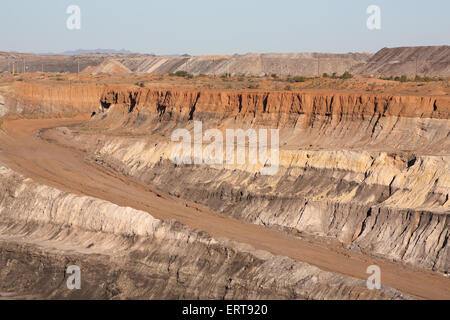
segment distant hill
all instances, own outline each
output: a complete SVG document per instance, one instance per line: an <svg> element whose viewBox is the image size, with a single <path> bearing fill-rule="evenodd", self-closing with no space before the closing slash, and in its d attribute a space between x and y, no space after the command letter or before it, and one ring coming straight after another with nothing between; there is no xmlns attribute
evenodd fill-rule
<svg viewBox="0 0 450 320"><path fill-rule="evenodd" d="M124 74L131 73L131 70L130 70L119 62L119 61L112 59L108 60L104 60L100 65L96 66L89 66L85 68L82 72L82 73L87 74L99 74L103 73L112 74Z"/></svg>
<svg viewBox="0 0 450 320"><path fill-rule="evenodd" d="M282 75L317 75L337 73L341 74L348 70L353 74L362 74L412 75L416 73L430 75L450 75L450 46L412 47L384 48L375 54L363 53L346 53L342 54L326 53L256 53L215 56L165 55L135 54L127 50L102 49L69 51L56 55L51 54L41 55L6 52L0 52L0 72L8 72L14 63L17 71L22 72L63 72L76 73L83 70L88 73L130 72L135 73L173 73L179 71L186 71L195 75L201 74L218 75L229 73L233 75L269 75L273 74ZM102 65L103 61L110 61Z"/></svg>
<svg viewBox="0 0 450 320"><path fill-rule="evenodd" d="M343 54L321 53L284 53L258 54L250 53L250 54L227 56L191 56L187 55L177 56L142 56L131 59L126 57L118 58L119 61L133 72L140 73L173 73L179 71L186 71L195 75L201 74L218 75L229 73L233 75L254 75L258 76L274 74L283 75L315 75L325 73L331 74L334 73L341 74L348 70L355 65L366 62L372 55L364 53L347 53Z"/></svg>
<svg viewBox="0 0 450 320"><path fill-rule="evenodd" d="M435 75L450 75L450 46L445 45L443 46L427 46L407 47L383 48L370 58L367 62L353 67L351 72L358 74L363 74L410 75L418 74Z"/></svg>
<svg viewBox="0 0 450 320"><path fill-rule="evenodd" d="M112 49L92 49L94 50L86 49L79 49L77 50L70 51L66 51L59 53L40 53L36 55L40 55L42 56L51 55L57 55L72 56L86 54L139 54L125 49L118 50Z"/></svg>

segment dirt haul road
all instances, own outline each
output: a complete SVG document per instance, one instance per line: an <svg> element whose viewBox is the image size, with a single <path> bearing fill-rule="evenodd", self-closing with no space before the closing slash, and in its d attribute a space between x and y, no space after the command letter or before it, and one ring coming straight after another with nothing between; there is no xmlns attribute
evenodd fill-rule
<svg viewBox="0 0 450 320"><path fill-rule="evenodd" d="M381 268L381 278L382 284L421 298L432 299L450 299L450 280L439 274L423 270L419 270L347 251L341 248L307 241L256 225L248 224L216 214L203 207L166 195L151 187L92 162L85 153L60 145L52 141L45 141L39 137L39 130L52 127L76 125L86 120L88 116L81 116L71 119L17 120L5 120L0 131L0 161L27 177L31 178L38 182L70 192L94 197L106 200L121 206L126 206L145 211L159 219L174 219L192 228L205 231L215 238L225 238L250 245L257 249L266 250L276 255L285 256L314 265L321 269L367 280L366 270L369 265L376 264Z"/></svg>

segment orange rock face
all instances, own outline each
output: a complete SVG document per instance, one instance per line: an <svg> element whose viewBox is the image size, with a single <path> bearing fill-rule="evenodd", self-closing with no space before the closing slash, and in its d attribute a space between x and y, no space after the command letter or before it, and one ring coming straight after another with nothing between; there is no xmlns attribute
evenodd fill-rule
<svg viewBox="0 0 450 320"><path fill-rule="evenodd" d="M437 273L438 281L427 276L433 271L448 274L449 186L449 120L450 98L444 95L373 94L337 91L190 90L146 87L150 81L145 83L114 85L88 84L51 76L47 82L16 82L0 106L11 107L10 113L89 113L96 111L88 120L75 126L73 120L10 120L3 126L6 134L19 137L16 142L1 134L7 152L0 153L5 160L44 183L56 184L77 193L83 193L154 214L157 218L175 220L218 237L273 249L275 254L304 260L307 255L299 251L298 243L288 245L277 241L281 235L315 241L340 257L324 255L312 247L308 261L345 274L366 276L366 262L375 257L398 266L385 273L390 285L422 297L448 298L448 280ZM202 120L204 129L253 128L266 125L279 129L279 170L272 176L259 175L260 167L250 164L212 165L201 163L174 165L171 155L176 143L171 137L175 129L182 128L195 133L193 120ZM13 197L16 191L7 192L11 197L4 207L9 208L14 201L19 211L25 203L41 204L30 209L28 214L40 216L49 207L48 217L55 221L53 207L40 194L44 190L33 186L34 193L21 192L20 197ZM57 210L66 223L68 216L80 218L69 212L74 206L66 206L68 211ZM97 210L93 207L83 213L101 223ZM405 274L405 265L428 271ZM355 266L353 256L363 252L362 266ZM275 269L269 275L285 274L292 284L292 271L283 273ZM41 132L40 139L36 139L35 131L53 126L59 127ZM104 239L95 240L96 249ZM94 239L82 245L85 250ZM280 232L268 239L269 232ZM104 78L106 83L113 83L114 79ZM162 263L158 270L168 270ZM148 197L154 186L157 192ZM119 216L126 214L116 208ZM193 251L187 246L182 252ZM41 202L33 202L39 195ZM176 207L169 204L176 199ZM191 273L198 278L198 270ZM172 250L168 257L176 256ZM415 279L413 287L409 279Z"/></svg>
<svg viewBox="0 0 450 320"><path fill-rule="evenodd" d="M450 97L442 96L408 96L381 94L369 94L318 92L282 92L197 90L161 90L122 85L107 86L93 85L53 85L33 83L14 83L14 96L26 103L27 106L39 106L44 112L59 112L63 111L80 112L91 112L97 110L101 105L100 101L106 104L121 104L152 113L159 113L163 110L177 114L204 113L213 113L230 116L261 115L301 114L308 115L335 116L349 115L353 117L363 117L377 115L422 118L448 119L450 112Z"/></svg>
<svg viewBox="0 0 450 320"><path fill-rule="evenodd" d="M377 114L384 116L392 116L449 119L450 97L444 97L395 96L389 95L332 93L314 92L278 92L224 91L206 90L200 91L136 89L132 88L108 88L104 90L101 99L104 103L129 105L134 104L136 108L156 112L157 106L166 108L166 111L178 111L185 113L189 111L225 114L231 116L250 113L259 114L298 114L332 116L339 115L370 116Z"/></svg>
<svg viewBox="0 0 450 320"><path fill-rule="evenodd" d="M28 83L21 83L15 82L13 95L9 98L19 101L23 107L25 113L60 113L64 112L81 113L91 112L97 108L99 104L99 98L103 92L103 87L94 85L56 85Z"/></svg>

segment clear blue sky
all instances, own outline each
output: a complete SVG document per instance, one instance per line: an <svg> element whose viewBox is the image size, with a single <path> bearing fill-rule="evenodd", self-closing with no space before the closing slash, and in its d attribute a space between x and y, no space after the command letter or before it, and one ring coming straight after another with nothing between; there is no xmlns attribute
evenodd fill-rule
<svg viewBox="0 0 450 320"><path fill-rule="evenodd" d="M288 0L229 0L225 1L209 0L38 0L0 0L0 51L40 52L60 52L65 50L106 48L111 49L126 49L137 52L163 54L188 53L193 55L206 54L228 54L254 52L355 52L359 51L374 52L384 47L450 44L450 0L444 0ZM66 27L66 9L71 3L81 7L81 30L69 31ZM381 7L381 30L371 31L366 28L366 9L371 3Z"/></svg>

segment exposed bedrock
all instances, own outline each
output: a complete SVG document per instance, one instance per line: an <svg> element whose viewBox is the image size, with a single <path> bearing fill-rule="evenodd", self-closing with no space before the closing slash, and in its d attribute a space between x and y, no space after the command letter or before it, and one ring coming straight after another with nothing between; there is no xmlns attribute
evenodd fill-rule
<svg viewBox="0 0 450 320"><path fill-rule="evenodd" d="M284 114L296 114L335 115L348 114L360 117L376 114L387 116L418 117L423 118L448 118L450 109L450 98L445 96L400 96L385 94L332 93L324 91L285 92L244 91L192 90L165 90L130 88L123 86L105 87L101 98L101 102L107 102L111 104L129 104L134 100L137 108L147 109L150 113L155 113L155 106L164 107L166 112L176 115L185 115L193 107L197 113L213 113L217 116L221 115L234 116L239 114L244 115L249 113L260 118L266 114L277 115L273 120L281 119Z"/></svg>
<svg viewBox="0 0 450 320"><path fill-rule="evenodd" d="M35 112L47 113L68 111L75 112L92 112L100 108L99 99L104 105L121 104L130 106L133 102L137 110L161 114L175 119L188 117L193 109L198 120L201 114L213 114L215 118L228 117L235 117L251 120L256 117L259 123L266 121L271 125L290 124L295 123L300 115L313 116L324 116L335 123L343 116L349 115L353 119L368 119L372 116L421 118L448 119L450 110L450 96L409 96L382 94L331 92L322 90L297 92L289 91L245 91L237 90L231 91L209 90L158 90L125 85L81 85L26 83L17 82L10 88L0 93L4 96L3 104L11 109L10 113ZM316 119L308 117L309 122L302 121L296 125L307 127Z"/></svg>
<svg viewBox="0 0 450 320"><path fill-rule="evenodd" d="M98 112L81 130L58 129L45 133L50 137L90 152L96 160L178 196L202 203L223 214L274 228L337 239L350 248L423 268L449 273L448 239L449 235L449 152L450 148L449 127L450 98L443 96L401 96L397 95L317 92L281 92L190 90L156 90L123 86L56 87L47 89L41 85L16 84L16 99L32 110L41 110L45 113L67 110L71 112ZM193 165L175 166L170 159L175 144L169 140L175 128L186 128L192 132L195 120L202 121L204 129L251 128L278 128L280 132L280 168L275 176L260 176L258 165L221 166Z"/></svg>
<svg viewBox="0 0 450 320"><path fill-rule="evenodd" d="M54 115L61 114L66 114L89 113L97 109L99 99L104 89L102 86L92 85L63 85L53 84L55 85L34 83L16 82L9 88L3 89L0 93L0 116L11 114L15 114L34 115L35 118L37 115L50 114Z"/></svg>
<svg viewBox="0 0 450 320"><path fill-rule="evenodd" d="M449 267L448 245L449 229L448 201L446 194L436 192L437 187L427 186L417 194L409 188L352 181L348 178L353 174L349 171L302 168L300 174L294 176L284 167L277 176L265 177L257 174L239 170L217 169L205 166L176 166L169 160L153 163L148 158L136 156L129 150L139 150L144 154L142 147L122 138L119 144L125 149L111 148L116 143L110 142L97 153L97 160L127 174L134 176L171 194L204 204L217 212L250 222L276 228L289 232L297 231L306 234L336 238L349 248L371 254L420 267L448 273ZM415 196L423 198L424 209L408 208L408 200L417 201Z"/></svg>
<svg viewBox="0 0 450 320"><path fill-rule="evenodd" d="M411 297L384 286L379 290L367 290L365 281L323 271L305 263L295 261L223 239L213 239L206 233L190 229L175 221L163 221L155 219L147 213L126 207L120 207L111 203L91 197L76 195L38 184L30 179L26 179L6 167L0 166L0 297L13 298L47 298L120 299L124 298L147 299L358 299L406 299ZM70 290L65 286L68 276L64 272L69 265L77 265L81 270L81 290Z"/></svg>
<svg viewBox="0 0 450 320"><path fill-rule="evenodd" d="M422 268L448 273L450 264L448 250L450 204L448 198L450 182L449 135L449 113L450 105L448 97L431 97L312 93L279 93L196 91L170 91L118 88L105 88L99 108L104 110L91 119L84 129L67 134L68 129L60 129L46 133L52 138L90 151L98 161L178 196L202 203L220 213L254 223L261 224L282 230L337 239L349 248ZM175 128L185 128L192 132L195 119L202 121L204 129L215 128L222 130L229 128L278 128L280 132L280 168L275 176L260 176L258 165L173 165L171 154L176 143L169 140ZM109 132L105 135L100 134L104 130Z"/></svg>

